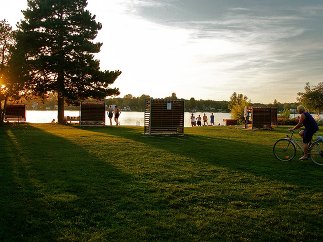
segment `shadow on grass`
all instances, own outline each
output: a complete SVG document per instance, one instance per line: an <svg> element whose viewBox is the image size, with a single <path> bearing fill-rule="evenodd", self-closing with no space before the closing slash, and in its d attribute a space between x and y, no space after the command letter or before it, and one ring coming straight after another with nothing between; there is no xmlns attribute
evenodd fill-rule
<svg viewBox="0 0 323 242"><path fill-rule="evenodd" d="M148 232L155 234L154 227L158 228L158 211L165 207L165 203L157 197L150 195L155 191L137 181L130 175L123 172L107 162L94 156L81 147L61 137L56 136L31 126L25 125L20 127L0 129L1 161L1 175L0 202L1 206L0 231L0 241L77 241L100 240L104 238L108 240L120 240L125 241L130 237L142 240L149 238ZM164 233L165 238L170 239L173 234ZM137 217L138 213L148 215L144 217Z"/></svg>
<svg viewBox="0 0 323 242"><path fill-rule="evenodd" d="M314 178L320 178L318 173L312 177L302 174L304 167L311 172L317 170L306 163L284 164L273 159L269 145L211 136L188 134L183 137L151 137L142 135L142 130L137 127L76 128L70 127L65 132L72 132L66 136L59 126L52 134L44 128L40 129L33 126L23 126L18 128L6 129L0 135L5 150L0 156L6 158L3 171L8 189L0 188L2 210L3 218L0 225L2 240L23 240L44 241L55 240L78 241L82 240L143 241L212 241L258 240L262 238L267 241L316 239L322 238L321 223L316 212L320 207L310 212L301 210L302 202L308 199L308 190L322 189L322 179L315 184ZM276 180L305 187L303 191L294 192L293 188L280 184L282 192L275 192L276 187L267 187L258 190L256 182L262 183L261 179L245 177L237 182L245 183L238 188L234 187L237 183L230 181L231 176L238 174L253 174L271 181ZM169 163L177 161L177 167L161 162L162 172L152 165L141 166L140 162L151 162L155 159L163 160L166 153L176 154L167 158ZM185 177L185 173L193 173L195 168L201 173L205 166L207 171L201 175ZM152 152L146 156L138 149L151 147ZM131 146L135 146L135 152L138 160L130 161L132 154ZM225 180L219 180L220 172L227 172ZM118 150L121 158L109 153ZM188 170L184 168L194 162ZM305 199L294 199L304 195ZM295 221L306 221L303 223L292 223ZM207 170L214 167L214 173ZM131 165L138 166L133 171ZM294 206L299 210L288 209ZM107 149L103 151L95 149Z"/></svg>
<svg viewBox="0 0 323 242"><path fill-rule="evenodd" d="M323 192L323 167L315 165L311 160L299 161L298 158L301 154L301 150L297 150L298 155L292 161L286 162L279 161L274 157L272 149L275 141L279 138L283 138L287 132L286 127L282 128L280 127L275 130L266 132L277 134L277 138L272 140L272 142L267 141L266 134L262 131L256 131L246 130L242 132L253 132L262 137L255 143L251 137L248 141L240 138L236 139L213 136L192 134L187 134L178 137L166 136L146 136L142 134L138 128L127 127L111 128L84 128L96 132L105 133L143 143L150 146L161 149L190 158L194 159L201 163L207 163L213 165L231 169L233 171L247 172L268 179L305 187L310 190ZM237 132L234 129L230 130L228 128L228 132ZM210 132L217 132L216 128Z"/></svg>

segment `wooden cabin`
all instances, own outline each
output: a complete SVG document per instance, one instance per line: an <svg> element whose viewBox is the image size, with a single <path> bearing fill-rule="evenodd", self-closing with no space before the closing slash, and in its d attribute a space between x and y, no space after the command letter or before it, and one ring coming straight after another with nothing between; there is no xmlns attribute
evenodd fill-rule
<svg viewBox="0 0 323 242"><path fill-rule="evenodd" d="M151 98L151 99L146 100L145 108L144 125L144 134L149 135L184 135L184 100L155 99Z"/></svg>
<svg viewBox="0 0 323 242"><path fill-rule="evenodd" d="M277 125L277 108L273 107L249 107L248 110L248 124L251 124L252 129L256 128L261 129L272 129L272 125Z"/></svg>
<svg viewBox="0 0 323 242"><path fill-rule="evenodd" d="M80 108L80 115L79 119L80 125L105 125L105 103L103 102L101 103L81 103Z"/></svg>

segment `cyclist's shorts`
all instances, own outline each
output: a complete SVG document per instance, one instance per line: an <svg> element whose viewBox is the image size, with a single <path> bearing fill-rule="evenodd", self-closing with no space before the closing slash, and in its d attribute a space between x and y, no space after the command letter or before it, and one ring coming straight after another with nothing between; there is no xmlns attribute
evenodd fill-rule
<svg viewBox="0 0 323 242"><path fill-rule="evenodd" d="M304 132L303 139L303 143L305 144L309 144L307 143L311 142L313 136L316 131L310 130L305 129Z"/></svg>

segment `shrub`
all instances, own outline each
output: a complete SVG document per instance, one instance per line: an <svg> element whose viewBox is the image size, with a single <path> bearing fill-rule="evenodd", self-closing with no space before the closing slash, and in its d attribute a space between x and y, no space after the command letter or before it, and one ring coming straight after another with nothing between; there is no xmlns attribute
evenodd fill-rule
<svg viewBox="0 0 323 242"><path fill-rule="evenodd" d="M292 118L278 117L277 120L277 124L280 125L296 125L298 122L298 118Z"/></svg>

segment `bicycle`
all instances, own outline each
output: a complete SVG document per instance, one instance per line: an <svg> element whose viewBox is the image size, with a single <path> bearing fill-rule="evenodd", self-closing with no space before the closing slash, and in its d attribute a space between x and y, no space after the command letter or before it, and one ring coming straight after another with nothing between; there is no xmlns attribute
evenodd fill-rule
<svg viewBox="0 0 323 242"><path fill-rule="evenodd" d="M293 138L294 131L291 131L290 137L287 133L287 137L283 138L280 139L276 141L273 147L273 151L274 155L278 160L283 161L291 161L296 155L296 147L303 151L303 147ZM323 137L319 135L315 141L310 143L309 148L309 157L315 164L319 165L323 165Z"/></svg>

